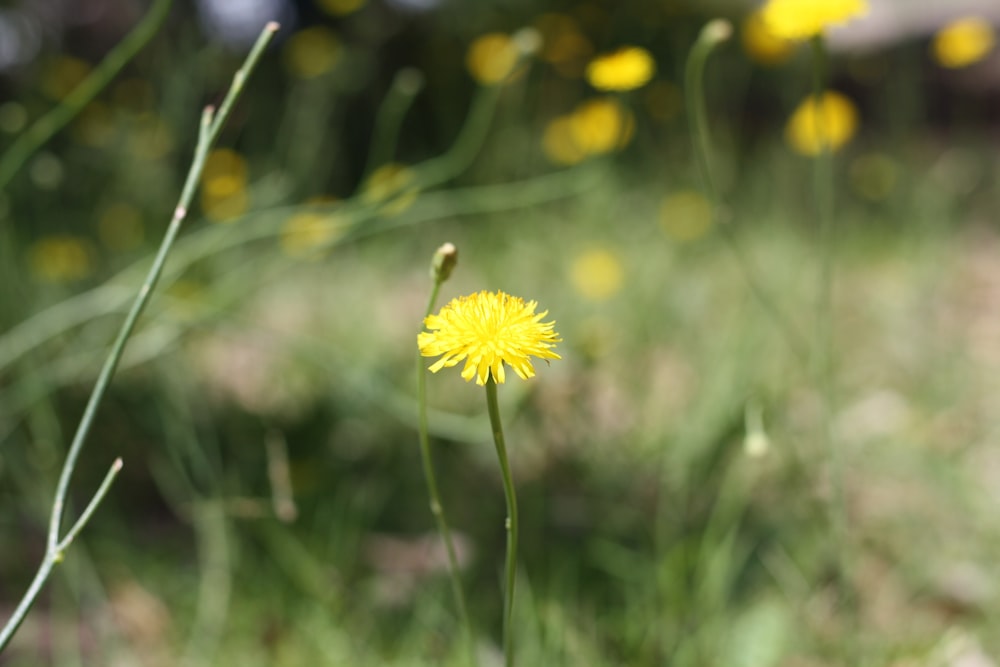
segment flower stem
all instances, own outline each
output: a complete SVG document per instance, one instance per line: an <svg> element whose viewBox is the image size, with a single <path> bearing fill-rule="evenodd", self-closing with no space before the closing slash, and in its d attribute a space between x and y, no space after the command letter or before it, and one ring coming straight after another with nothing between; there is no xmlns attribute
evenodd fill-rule
<svg viewBox="0 0 1000 667"><path fill-rule="evenodd" d="M436 522L438 531L446 547L449 575L453 594L464 631L466 647L469 654L469 665L476 665L476 661L474 635L460 578L456 553L451 534L440 498L430 450L426 393L426 371L422 357L418 350L417 357L418 426L423 471L431 501L430 508ZM435 277L425 313L425 318L433 311L443 279Z"/></svg>
<svg viewBox="0 0 1000 667"><path fill-rule="evenodd" d="M507 519L505 525L507 536L507 544L505 570L503 631L503 644L506 667L514 666L512 631L511 627L517 565L518 518L516 496L508 459L499 411L496 382L491 375L486 384L487 405L495 444L501 469L507 509Z"/></svg>
<svg viewBox="0 0 1000 667"><path fill-rule="evenodd" d="M774 323L785 337L790 348L804 364L808 359L808 345L760 281L758 273L744 249L739 238L726 213L713 177L710 162L711 146L704 90L704 72L708 57L717 46L727 40L732 32L732 25L723 20L714 20L705 25L691 51L685 67L685 82L688 119L695 160L704 193L710 201L713 221L736 259L745 281L756 299L767 312Z"/></svg>
<svg viewBox="0 0 1000 667"><path fill-rule="evenodd" d="M860 625L853 582L853 556L845 487L845 464L843 451L834 441L832 422L836 406L834 383L833 296L835 238L833 177L831 148L827 139L826 117L823 111L822 101L826 83L826 53L822 34L811 39L813 78L812 82L816 123L816 134L820 142L820 151L816 158L814 173L814 194L817 206L818 219L817 242L820 254L817 293L816 331L814 360L817 383L823 403L821 430L821 437L830 465L832 493L827 504L832 535L837 544L838 562L838 585L842 603L848 615L851 626L846 632L850 639L851 662L857 665L857 642Z"/></svg>

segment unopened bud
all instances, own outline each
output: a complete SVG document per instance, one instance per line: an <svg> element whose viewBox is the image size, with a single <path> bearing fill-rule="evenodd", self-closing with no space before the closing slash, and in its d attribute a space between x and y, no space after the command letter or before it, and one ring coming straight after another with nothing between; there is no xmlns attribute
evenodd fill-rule
<svg viewBox="0 0 1000 667"><path fill-rule="evenodd" d="M437 249L434 256L431 267L431 277L439 284L445 282L450 276L457 263L458 257L458 252L456 246L450 242L444 244Z"/></svg>

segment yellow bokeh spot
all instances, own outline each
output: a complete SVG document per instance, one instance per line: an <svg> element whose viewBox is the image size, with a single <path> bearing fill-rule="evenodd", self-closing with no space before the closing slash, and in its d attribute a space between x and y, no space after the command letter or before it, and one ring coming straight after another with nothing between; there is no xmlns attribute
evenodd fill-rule
<svg viewBox="0 0 1000 667"><path fill-rule="evenodd" d="M287 219L282 227L279 241L282 250L291 257L298 258L317 258L321 256L320 250L341 237L347 229L347 223L337 215L305 211L294 215Z"/></svg>
<svg viewBox="0 0 1000 667"><path fill-rule="evenodd" d="M411 204L417 190L413 185L415 178L414 172L406 166L398 163L389 163L378 168L369 176L363 188L363 200L369 203L381 203L395 197L406 200Z"/></svg>
<svg viewBox="0 0 1000 667"><path fill-rule="evenodd" d="M132 250L141 245L144 239L144 232L141 213L136 206L124 202L116 202L106 207L100 212L98 220L98 235L103 245L114 252L124 252Z"/></svg>
<svg viewBox="0 0 1000 667"><path fill-rule="evenodd" d="M780 64L788 60L796 48L797 43L774 34L764 19L761 11L757 11L750 14L743 22L741 32L741 41L744 50L751 59L760 64L769 66Z"/></svg>
<svg viewBox="0 0 1000 667"><path fill-rule="evenodd" d="M576 78L582 76L587 62L594 52L593 46L580 30L576 21L570 17L562 14L549 13L541 15L535 24L542 37L541 59L550 64L559 74L568 78Z"/></svg>
<svg viewBox="0 0 1000 667"><path fill-rule="evenodd" d="M366 0L317 0L317 4L322 10L331 15L339 17L351 14L359 10L366 4Z"/></svg>
<svg viewBox="0 0 1000 667"><path fill-rule="evenodd" d="M249 194L244 188L229 195L221 197L215 197L208 195L203 191L201 203L205 217L212 222L223 223L233 222L247 211L249 207Z"/></svg>
<svg viewBox="0 0 1000 667"><path fill-rule="evenodd" d="M247 167L245 159L234 150L226 148L212 150L206 158L202 174L203 183L221 177L231 177L243 183L247 181Z"/></svg>
<svg viewBox="0 0 1000 667"><path fill-rule="evenodd" d="M815 98L809 97L794 111L787 124L785 133L787 141L796 152L808 156L817 156L825 147L834 152L848 142L856 133L859 121L859 114L852 101L838 92L826 91L817 105Z"/></svg>
<svg viewBox="0 0 1000 667"><path fill-rule="evenodd" d="M39 280L50 283L69 283L89 276L94 269L94 251L89 241L71 235L55 235L41 238L28 248L28 262L31 273Z"/></svg>
<svg viewBox="0 0 1000 667"><path fill-rule="evenodd" d="M655 74L656 66L651 54L641 47L626 46L612 53L601 55L591 61L586 70L587 80L596 89L608 91L624 91L636 89L646 84Z"/></svg>
<svg viewBox="0 0 1000 667"><path fill-rule="evenodd" d="M620 291L624 281L624 271L622 263L618 255L604 249L592 249L582 253L575 258L572 264L570 272L571 282L578 293L585 298L594 301L605 301Z"/></svg>
<svg viewBox="0 0 1000 667"><path fill-rule="evenodd" d="M585 159L587 155L576 143L573 136L571 116L564 115L556 118L549 122L543 133L542 142L543 151L548 159L555 164L566 166L577 164Z"/></svg>
<svg viewBox="0 0 1000 667"><path fill-rule="evenodd" d="M623 147L629 142L634 132L634 116L616 100L611 98L598 98L584 102L575 109L570 118L570 130L574 143L586 154L603 154Z"/></svg>
<svg viewBox="0 0 1000 667"><path fill-rule="evenodd" d="M60 55L49 62L42 73L41 88L45 95L54 100L62 100L74 90L90 73L91 67L88 63L80 59L64 55Z"/></svg>
<svg viewBox="0 0 1000 667"><path fill-rule="evenodd" d="M852 19L866 15L869 9L867 0L768 0L762 11L762 16L769 29L775 36L791 40L806 40L821 34L828 28L842 24Z"/></svg>
<svg viewBox="0 0 1000 667"><path fill-rule="evenodd" d="M488 85L494 85L502 82L510 76L519 58L519 51L514 41L509 35L502 33L489 33L477 38L468 49L466 56L466 67L475 80L481 84Z"/></svg>
<svg viewBox="0 0 1000 667"><path fill-rule="evenodd" d="M887 155L879 153L871 153L860 156L850 164L849 175L851 186L860 196L872 201L878 201L886 199L892 192L897 182L899 169L895 161Z"/></svg>
<svg viewBox="0 0 1000 667"><path fill-rule="evenodd" d="M324 26L315 26L299 31L290 37L284 48L284 60L286 67L291 75L302 79L315 78L331 70L336 63L341 49L340 41L332 30Z"/></svg>
<svg viewBox="0 0 1000 667"><path fill-rule="evenodd" d="M660 225L664 232L672 239L678 241L692 241L701 237L712 227L712 211L711 204L701 194L691 191L680 191L669 195L664 198L660 207Z"/></svg>
<svg viewBox="0 0 1000 667"><path fill-rule="evenodd" d="M962 68L973 64L983 59L995 47L995 32L993 26L982 18L968 17L952 22L939 31L932 41L931 50L935 60L942 66L948 68Z"/></svg>

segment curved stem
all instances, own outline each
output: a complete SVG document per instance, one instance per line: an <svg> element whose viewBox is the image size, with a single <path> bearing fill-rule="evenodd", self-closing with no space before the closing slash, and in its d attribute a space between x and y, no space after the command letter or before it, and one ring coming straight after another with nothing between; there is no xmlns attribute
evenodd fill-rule
<svg viewBox="0 0 1000 667"><path fill-rule="evenodd" d="M449 574L453 594L463 627L471 666L476 664L474 636L460 577L457 557L450 530L443 507L437 485L430 448L428 422L426 392L426 371L422 357L418 350L417 357L418 426L423 471L430 498L430 508L436 522L438 531L445 545L447 554ZM425 318L432 312L439 293L442 280L435 278L425 313Z"/></svg>
<svg viewBox="0 0 1000 667"><path fill-rule="evenodd" d="M512 617L517 565L518 518L516 495L508 460L498 403L496 382L491 375L486 384L487 406L494 440L501 469L507 509L507 519L505 525L507 536L505 571L503 631L503 643L506 667L512 667L514 663L512 631Z"/></svg>
<svg viewBox="0 0 1000 667"><path fill-rule="evenodd" d="M762 284L752 263L726 215L713 178L710 164L711 146L704 90L704 72L707 60L714 48L729 38L732 31L731 25L727 21L715 20L705 25L692 49L685 68L686 101L695 160L703 190L711 204L714 227L721 229L722 235L737 261L746 282L754 296L766 311L785 337L791 349L802 362L807 362L809 346Z"/></svg>

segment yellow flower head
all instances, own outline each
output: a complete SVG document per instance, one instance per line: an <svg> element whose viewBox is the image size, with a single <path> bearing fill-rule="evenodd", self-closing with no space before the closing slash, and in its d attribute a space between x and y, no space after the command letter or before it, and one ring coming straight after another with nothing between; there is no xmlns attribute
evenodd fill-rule
<svg viewBox="0 0 1000 667"><path fill-rule="evenodd" d="M508 364L521 379L531 378L536 374L529 357L534 356L541 359L557 359L562 358L551 350L560 339L554 329L554 322L541 322L548 312L534 313L538 302L524 300L499 291L492 293L483 291L478 293L454 299L435 314L428 316L423 323L429 331L418 334L418 344L421 355L429 357L442 356L429 368L433 373L467 360L461 374L467 382L476 376L477 385L485 385L490 375L497 384L505 383L504 363Z"/></svg>
<svg viewBox="0 0 1000 667"><path fill-rule="evenodd" d="M954 21L943 28L936 34L932 43L932 52L935 59L941 66L948 68L962 68L980 61L992 50L995 44L995 35L992 25L980 18L969 17Z"/></svg>
<svg viewBox="0 0 1000 667"><path fill-rule="evenodd" d="M646 84L656 72L655 62L649 52L639 47L622 47L613 53L600 55L590 62L586 70L586 75L589 83L596 89L609 91L625 91L638 88Z"/></svg>
<svg viewBox="0 0 1000 667"><path fill-rule="evenodd" d="M510 36L503 33L488 33L477 38L470 47L466 55L466 65L470 73L477 82L484 85L494 85L504 82L512 73L519 59L519 51L516 41Z"/></svg>
<svg viewBox="0 0 1000 667"><path fill-rule="evenodd" d="M774 34L768 24L764 19L762 10L758 10L749 15L743 22L741 31L743 50L755 61L763 65L777 65L786 61L795 50L796 44L789 40Z"/></svg>
<svg viewBox="0 0 1000 667"><path fill-rule="evenodd" d="M832 152L837 150L849 141L856 132L858 124L858 113L854 104L845 96L837 92L827 91L820 99L818 105L814 97L809 97L795 110L786 127L786 139L795 151L806 156L816 156L826 147Z"/></svg>
<svg viewBox="0 0 1000 667"><path fill-rule="evenodd" d="M821 34L827 28L867 14L868 0L768 0L762 11L763 19L772 33L777 37L793 40L805 40Z"/></svg>
<svg viewBox="0 0 1000 667"><path fill-rule="evenodd" d="M624 278L624 271L622 263L618 256L614 253L604 249L591 249L577 256L572 263L570 276L574 287L581 295L590 300L598 302L606 300L613 296L621 289Z"/></svg>

